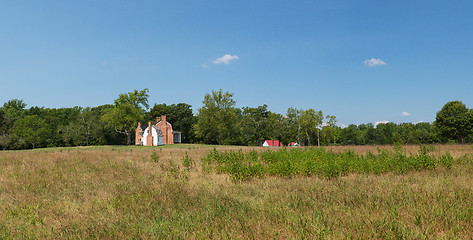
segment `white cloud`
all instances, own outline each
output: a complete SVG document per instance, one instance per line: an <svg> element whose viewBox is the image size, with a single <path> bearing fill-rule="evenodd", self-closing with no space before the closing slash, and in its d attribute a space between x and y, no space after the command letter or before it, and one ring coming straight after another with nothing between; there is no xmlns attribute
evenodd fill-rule
<svg viewBox="0 0 473 240"><path fill-rule="evenodd" d="M402 112L401 115L401 116L405 117L403 116L407 116L411 115L407 112Z"/></svg>
<svg viewBox="0 0 473 240"><path fill-rule="evenodd" d="M375 122L375 126L377 126L379 124L384 123L388 123L391 121L384 120L383 121L379 121Z"/></svg>
<svg viewBox="0 0 473 240"><path fill-rule="evenodd" d="M339 127L344 128L348 127L348 125L341 123L343 124L339 124Z"/></svg>
<svg viewBox="0 0 473 240"><path fill-rule="evenodd" d="M424 123L426 121L421 120L420 121L414 122L413 123L414 125L420 123Z"/></svg>
<svg viewBox="0 0 473 240"><path fill-rule="evenodd" d="M377 66L386 65L387 63L380 59L376 58L370 58L372 59L368 59L364 61L364 64L370 67L375 67Z"/></svg>
<svg viewBox="0 0 473 240"><path fill-rule="evenodd" d="M201 67L203 68L207 68L209 67L205 64L201 64Z"/></svg>
<svg viewBox="0 0 473 240"><path fill-rule="evenodd" d="M239 58L238 56L234 56L227 54L223 56L214 60L213 62L212 60L212 63L217 64L229 64L230 62L230 61L234 60L238 60Z"/></svg>

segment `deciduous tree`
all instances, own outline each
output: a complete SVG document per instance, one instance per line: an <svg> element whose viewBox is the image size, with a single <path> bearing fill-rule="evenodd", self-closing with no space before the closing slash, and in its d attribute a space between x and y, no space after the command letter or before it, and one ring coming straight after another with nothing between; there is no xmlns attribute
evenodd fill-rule
<svg viewBox="0 0 473 240"><path fill-rule="evenodd" d="M234 107L236 103L233 99L233 94L228 92L223 92L221 88L219 91L213 91L205 95L202 108L198 109L197 121L194 127L196 135L205 143L218 144L231 144L236 133L237 113L237 109Z"/></svg>
<svg viewBox="0 0 473 240"><path fill-rule="evenodd" d="M46 140L44 136L48 133L47 129L47 125L44 119L41 118L37 115L29 115L20 119L14 123L13 129L13 133L22 139L28 144L30 144L33 148Z"/></svg>
<svg viewBox="0 0 473 240"><path fill-rule="evenodd" d="M317 145L320 146L320 129L323 122L324 117L322 111L315 111L315 110L311 108L309 109L304 111L301 117L301 126L302 128L305 133L308 143L309 147L311 145L310 136L314 134L314 130L317 135Z"/></svg>
<svg viewBox="0 0 473 240"><path fill-rule="evenodd" d="M114 106L103 116L102 120L106 123L107 127L114 129L117 132L123 134L127 136L127 144L131 146L132 140L132 136L134 132L137 125L137 122L144 118L145 109L149 108L148 101L148 89L144 88L146 89L140 91L136 90L129 92L125 94L120 94L118 99L114 100Z"/></svg>
<svg viewBox="0 0 473 240"><path fill-rule="evenodd" d="M466 136L471 133L473 125L473 112L469 109L460 101L450 101L444 105L440 111L436 115L436 119L434 125L439 134L444 137L448 139L456 139L459 143L463 143Z"/></svg>

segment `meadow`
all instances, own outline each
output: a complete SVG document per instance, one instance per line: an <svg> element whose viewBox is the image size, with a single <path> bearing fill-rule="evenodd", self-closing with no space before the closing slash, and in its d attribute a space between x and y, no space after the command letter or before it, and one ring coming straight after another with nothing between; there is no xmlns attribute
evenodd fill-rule
<svg viewBox="0 0 473 240"><path fill-rule="evenodd" d="M408 239L473 239L473 149L472 145L366 146L286 149L251 147L192 145L183 144L163 147L117 146L58 148L0 152L0 239L80 238L121 239L125 238L186 239L341 239L349 238Z"/></svg>

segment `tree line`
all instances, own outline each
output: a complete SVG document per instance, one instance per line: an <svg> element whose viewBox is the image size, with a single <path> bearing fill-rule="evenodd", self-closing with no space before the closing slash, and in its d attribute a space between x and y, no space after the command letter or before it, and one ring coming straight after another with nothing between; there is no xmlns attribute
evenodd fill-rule
<svg viewBox="0 0 473 240"><path fill-rule="evenodd" d="M208 93L204 96L203 105L194 115L191 104L181 103L168 105L164 103L155 104L151 108L148 102L149 95L148 89L120 94L113 104L107 104L94 107L53 108L37 107L26 108L26 104L23 100L13 99L4 103L0 110L0 146L3 150L10 149L24 149L44 147L103 145L121 145L134 143L135 130L138 122L146 123L150 121L154 123L157 116L166 115L173 128L182 132L182 142L187 143L198 143L259 146L266 140L279 140L284 144L296 142L303 146L345 145L388 144L400 143L405 144L458 142L460 143L473 142L473 110L469 109L460 101L449 102L438 112L434 123L383 123L376 125L370 123L357 125L353 124L343 128L338 126L336 117L332 115L324 115L321 110L289 108L285 114L271 112L265 104L261 106L237 108L232 93L219 90Z"/></svg>

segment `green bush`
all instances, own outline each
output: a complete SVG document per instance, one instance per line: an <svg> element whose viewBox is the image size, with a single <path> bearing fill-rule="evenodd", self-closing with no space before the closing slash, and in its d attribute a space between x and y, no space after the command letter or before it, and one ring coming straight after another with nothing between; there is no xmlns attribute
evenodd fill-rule
<svg viewBox="0 0 473 240"><path fill-rule="evenodd" d="M287 177L302 175L310 176L315 175L330 179L346 175L350 173L358 173L381 174L389 172L394 172L399 174L403 174L409 171L415 171L435 169L439 163L447 168L451 167L453 160L452 156L448 153L442 156L438 159L430 154L434 150L433 146L425 145L421 145L417 154L411 154L407 155L400 145L395 145L394 150L382 150L378 149L377 153L368 152L366 155L357 155L352 150L336 153L331 151L327 151L323 148L304 148L290 149L284 148L274 151L268 150L259 153L253 150L249 152L245 153L241 150L236 151L220 152L215 149L208 151L206 156L202 157L202 164L205 170L210 171L214 168L217 173L229 174L235 180L240 181L268 175ZM472 161L464 156L466 162Z"/></svg>
<svg viewBox="0 0 473 240"><path fill-rule="evenodd" d="M181 161L184 168L185 169L188 171L190 171L193 165L194 165L192 160L188 155L187 150L185 154L182 158Z"/></svg>
<svg viewBox="0 0 473 240"><path fill-rule="evenodd" d="M153 151L150 156L151 161L156 162L156 163L159 162L159 155L155 152L157 151Z"/></svg>

